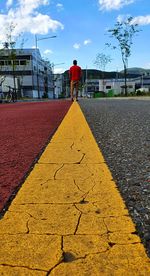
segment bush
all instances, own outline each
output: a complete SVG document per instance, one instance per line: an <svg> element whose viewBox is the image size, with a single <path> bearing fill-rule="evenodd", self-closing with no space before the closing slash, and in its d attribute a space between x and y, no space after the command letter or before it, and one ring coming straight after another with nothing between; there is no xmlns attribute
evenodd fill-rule
<svg viewBox="0 0 150 276"><path fill-rule="evenodd" d="M106 93L103 91L97 91L93 93L93 97L96 98L102 97L106 97Z"/></svg>
<svg viewBox="0 0 150 276"><path fill-rule="evenodd" d="M42 96L43 100L45 98L48 98L47 92L46 94L45 92Z"/></svg>
<svg viewBox="0 0 150 276"><path fill-rule="evenodd" d="M62 93L59 95L58 96L59 99L64 98L65 98L65 97L64 93Z"/></svg>
<svg viewBox="0 0 150 276"><path fill-rule="evenodd" d="M137 90L136 93L137 96L142 96L147 95L147 93L143 91L139 90Z"/></svg>

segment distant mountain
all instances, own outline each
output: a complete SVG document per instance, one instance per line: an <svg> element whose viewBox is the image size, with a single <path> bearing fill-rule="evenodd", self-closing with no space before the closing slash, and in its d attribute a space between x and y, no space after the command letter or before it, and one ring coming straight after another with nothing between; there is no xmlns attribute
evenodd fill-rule
<svg viewBox="0 0 150 276"><path fill-rule="evenodd" d="M82 69L82 79L84 82L86 78L91 79L104 79L119 78L119 77L121 78L123 77L123 73L113 71L111 72L105 71L105 72L100 70L94 69ZM67 78L69 75L69 71L68 70L63 73L64 77Z"/></svg>
<svg viewBox="0 0 150 276"><path fill-rule="evenodd" d="M150 69L146 69L137 67L132 67L134 68L128 68L127 70L128 74L138 74L136 75L148 74L146 73L150 74ZM119 72L122 73L125 71L123 70L121 71Z"/></svg>
<svg viewBox="0 0 150 276"><path fill-rule="evenodd" d="M84 82L86 78L91 79L111 79L120 78L124 78L124 70L120 71L121 72L111 71L103 71L95 69L82 69L82 81ZM150 69L138 68L139 67L134 67L132 68L128 68L127 71L127 78L134 78L138 77L142 75L147 75L147 78L150 74ZM69 80L69 70L65 71L63 75L66 80Z"/></svg>

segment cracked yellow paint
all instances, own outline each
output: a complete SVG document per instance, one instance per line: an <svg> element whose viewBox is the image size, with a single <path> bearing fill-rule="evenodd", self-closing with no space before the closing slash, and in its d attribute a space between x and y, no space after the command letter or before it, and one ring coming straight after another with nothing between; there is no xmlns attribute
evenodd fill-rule
<svg viewBox="0 0 150 276"><path fill-rule="evenodd" d="M66 116L36 165L24 183L5 215L0 221L0 275L8 276L33 275L77 276L122 275L136 276L141 275L145 276L150 275L150 261L146 254L140 239L135 233L135 227L130 217L110 172L82 113L78 104L74 102Z"/></svg>
<svg viewBox="0 0 150 276"><path fill-rule="evenodd" d="M44 276L47 274L43 271L41 270L37 271L39 270L34 270L21 267L11 267L8 265L9 266L3 265L1 266L0 267L0 275L15 276Z"/></svg>
<svg viewBox="0 0 150 276"><path fill-rule="evenodd" d="M18 267L25 267L30 269L34 269L43 270L47 271L55 265L60 261L62 255L61 246L61 237L57 236L44 235L22 234L17 234L17 235L12 233L11 235L6 234L0 235L0 264L9 266Z"/></svg>
<svg viewBox="0 0 150 276"><path fill-rule="evenodd" d="M36 185L36 194L35 191L35 186L32 185L28 186L28 189L26 189L26 185L22 187L22 193L19 193L17 197L17 204L26 204L35 203L40 204L45 203L54 203L58 204L65 203L73 203L78 202L82 198L83 192L84 191L79 190L72 179L64 180L58 180L50 179L44 182L42 184L41 181L37 181L35 185ZM13 202L16 203L16 201Z"/></svg>
<svg viewBox="0 0 150 276"><path fill-rule="evenodd" d="M72 258L76 259L77 258L81 258L86 256L86 254L94 254L107 251L109 247L110 247L108 243L108 239L107 235L99 236L101 235L72 235L68 236L65 236L63 240L64 244L64 246L63 250L70 253L70 258L72 254Z"/></svg>

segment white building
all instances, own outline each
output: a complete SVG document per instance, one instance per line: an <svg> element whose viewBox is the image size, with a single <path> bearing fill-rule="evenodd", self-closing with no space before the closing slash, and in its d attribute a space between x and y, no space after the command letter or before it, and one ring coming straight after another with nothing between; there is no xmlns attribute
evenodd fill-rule
<svg viewBox="0 0 150 276"><path fill-rule="evenodd" d="M103 91L106 95L110 92L108 91L113 91L114 96L115 95L118 95L124 92L124 79L87 79L85 82L83 94L86 96L86 95L92 97L94 93ZM132 79L127 79L128 93L134 92L135 90L135 81Z"/></svg>
<svg viewBox="0 0 150 276"><path fill-rule="evenodd" d="M54 92L55 98L59 98L62 94L63 90L63 74L54 74Z"/></svg>
<svg viewBox="0 0 150 276"><path fill-rule="evenodd" d="M111 91L112 91L114 95L118 95L124 93L124 79L106 79L102 80L99 80L99 91L104 91L107 95L111 89ZM134 92L135 90L135 81L130 79L127 79L127 85L128 93Z"/></svg>
<svg viewBox="0 0 150 276"><path fill-rule="evenodd" d="M18 80L18 92L17 90L18 95L25 97L40 98L46 95L50 98L53 98L53 77L52 70L48 62L42 60L39 49L19 49L13 50L15 58L11 58L12 54L10 49L5 49L0 51L0 76L7 77L12 76Z"/></svg>
<svg viewBox="0 0 150 276"><path fill-rule="evenodd" d="M13 76L8 76L2 77L1 75L0 79L1 87L2 92L5 93L9 92L11 87L12 89L16 88L18 91L18 78L13 78ZM14 83L15 80L15 85Z"/></svg>

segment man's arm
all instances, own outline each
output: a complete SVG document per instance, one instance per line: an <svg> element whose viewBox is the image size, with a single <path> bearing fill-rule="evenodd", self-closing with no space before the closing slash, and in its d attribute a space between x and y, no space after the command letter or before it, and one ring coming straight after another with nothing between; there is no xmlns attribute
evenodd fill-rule
<svg viewBox="0 0 150 276"><path fill-rule="evenodd" d="M69 72L69 79L71 80L72 75L72 71L70 67Z"/></svg>
<svg viewBox="0 0 150 276"><path fill-rule="evenodd" d="M80 67L80 80L82 76L82 69Z"/></svg>

